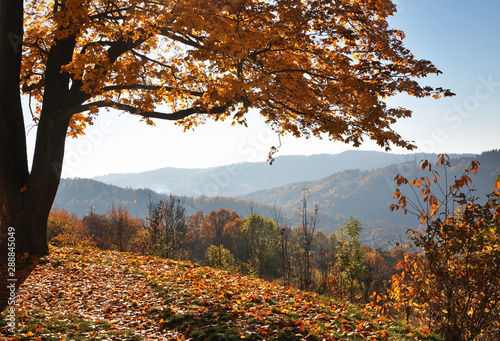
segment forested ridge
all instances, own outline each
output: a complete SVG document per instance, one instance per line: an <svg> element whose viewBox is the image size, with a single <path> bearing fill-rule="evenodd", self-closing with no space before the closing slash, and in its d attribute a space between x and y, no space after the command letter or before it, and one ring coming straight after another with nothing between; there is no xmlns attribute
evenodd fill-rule
<svg viewBox="0 0 500 341"><path fill-rule="evenodd" d="M318 204L322 213L321 220L322 227L325 231L332 232L338 229L349 216L354 216L363 221L367 234L372 228L378 230L374 235L385 234L385 238L399 234L404 236L407 228L415 224L413 218L397 213L390 213L389 208L395 187L394 178L397 174L402 174L407 177L420 177L424 173L418 163L420 159L415 162L394 165L371 171L347 170L316 181L295 183L280 187L253 193L241 197L256 202L280 206L287 212L292 211L299 205L301 188L306 184L311 194L312 201ZM500 171L500 150L493 150L474 157L463 157L452 161L452 166L449 171L450 180L460 175L464 168L473 160L479 161L481 165L478 172L471 177L476 196L484 198L486 194L491 193L491 187Z"/></svg>
<svg viewBox="0 0 500 341"><path fill-rule="evenodd" d="M307 186L311 195L311 201L319 205L319 221L318 228L327 234L338 230L349 216L354 216L363 222L364 228L362 239L376 247L381 246L386 247L389 240L393 242L405 237L407 228L415 224L413 219L398 212L390 213L389 208L395 187L394 178L399 173L409 176L418 176L423 173L418 165L419 159L414 162L398 164L373 170L346 170L315 181L302 181L287 185L245 195L240 198L220 197L182 197L188 214L193 214L200 209L207 215L210 211L224 208L238 212L239 216L246 217L253 205L253 211L271 218L274 205L281 207L289 220L297 224L300 219L297 211L300 204L302 187ZM115 205L128 209L132 216L146 217L147 205L149 201L158 201L169 196L146 189L122 188L87 179L63 179L55 201L55 206L82 217L93 210L101 214ZM473 185L477 190L476 195L482 197L491 191L491 185L500 170L500 151L494 150L480 154L476 158L481 164L479 172L472 177ZM450 176L459 173L473 158L468 155L454 160Z"/></svg>
<svg viewBox="0 0 500 341"><path fill-rule="evenodd" d="M424 153L398 154L375 151L352 150L337 154L301 155L278 156L271 165L268 161L258 162L248 162L209 168L188 169L168 167L139 173L108 174L94 177L94 180L121 187L138 189L147 188L159 192L184 196L240 196L263 190L286 185L291 183L318 180L339 172L351 169L358 169L363 171L380 169L392 165L410 162L417 162L423 159L437 159L437 154ZM450 158L472 157L472 154L450 154Z"/></svg>

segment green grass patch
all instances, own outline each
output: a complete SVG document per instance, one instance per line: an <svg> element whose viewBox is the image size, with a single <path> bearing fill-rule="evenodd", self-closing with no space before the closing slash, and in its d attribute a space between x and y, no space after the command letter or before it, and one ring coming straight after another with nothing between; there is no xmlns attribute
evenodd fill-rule
<svg viewBox="0 0 500 341"><path fill-rule="evenodd" d="M15 330L16 340L27 340L40 339L48 341L66 339L88 341L92 340L117 339L128 341L141 340L134 332L127 330L116 330L113 325L105 321L93 321L85 319L77 315L67 315L47 316L43 311L37 310L28 311L25 316L16 318L21 319L25 327ZM5 322L5 313L0 316L0 326ZM12 335L6 331L2 334L6 336Z"/></svg>

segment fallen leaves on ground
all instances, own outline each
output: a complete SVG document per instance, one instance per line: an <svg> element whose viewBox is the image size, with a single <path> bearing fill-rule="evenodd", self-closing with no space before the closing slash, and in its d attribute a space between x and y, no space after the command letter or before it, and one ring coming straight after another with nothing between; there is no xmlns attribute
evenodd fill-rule
<svg viewBox="0 0 500 341"><path fill-rule="evenodd" d="M193 264L117 252L66 248L51 248L50 256L43 258L18 291L16 297L16 333L11 340L37 339L42 340L235 340L410 340L421 339L415 331L380 316L366 316L352 306L334 301L315 294L300 291L268 282ZM7 327L0 325L0 335L9 336Z"/></svg>

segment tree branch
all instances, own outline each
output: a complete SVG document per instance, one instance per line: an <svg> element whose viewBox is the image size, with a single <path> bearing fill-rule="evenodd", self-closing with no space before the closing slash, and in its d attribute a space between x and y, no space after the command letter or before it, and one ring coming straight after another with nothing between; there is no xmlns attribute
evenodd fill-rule
<svg viewBox="0 0 500 341"><path fill-rule="evenodd" d="M181 36L176 33L170 31L166 28L162 28L161 31L161 35L165 36L171 39L195 48L202 48L203 46L197 42L191 39L186 38ZM197 37L193 37L195 36L190 35L191 37L196 38L198 39L196 40L201 40Z"/></svg>
<svg viewBox="0 0 500 341"><path fill-rule="evenodd" d="M110 91L131 90L135 89L146 90L156 90L165 89L169 91L176 89L173 87L158 85L151 85L137 84L133 84L131 85L112 85L104 87L101 89L103 92ZM193 96L199 97L203 96L204 92L200 91L195 91L184 89L180 90Z"/></svg>
<svg viewBox="0 0 500 341"><path fill-rule="evenodd" d="M112 101L98 101L89 103L69 108L63 113L67 115L72 115L90 110L93 107L103 108L106 107L126 111L132 114L141 116L147 118L154 118L173 121L182 119L195 114L221 114L227 111L234 103L234 101L229 101L224 105L212 108L194 107L177 111L172 113L165 113L153 111L149 112L138 112L138 108L134 106Z"/></svg>
<svg viewBox="0 0 500 341"><path fill-rule="evenodd" d="M331 77L326 75L323 75L313 71L318 71L320 70L310 69L311 70L305 69L278 69L280 70L263 71L264 73L269 75L281 73L300 73L309 75L315 77L326 79L332 81L338 81L338 78Z"/></svg>
<svg viewBox="0 0 500 341"><path fill-rule="evenodd" d="M118 57L126 52L131 50L145 42L150 37L148 36L142 37L132 42L132 41L125 40L121 38L115 42L112 42L109 49L107 51L107 55L110 62L113 63L118 59Z"/></svg>
<svg viewBox="0 0 500 341"><path fill-rule="evenodd" d="M29 92L33 90L40 89L45 86L45 80L43 77L39 82L28 85L24 84L23 85L21 89L23 93Z"/></svg>
<svg viewBox="0 0 500 341"><path fill-rule="evenodd" d="M133 49L131 49L131 53L136 56L140 58L151 62L159 65L170 70L174 78L178 80L180 78L176 77L173 67L169 65L167 65L157 60L150 58L147 56L140 53L139 53Z"/></svg>
<svg viewBox="0 0 500 341"><path fill-rule="evenodd" d="M89 16L89 20L106 19L115 20L119 19L124 20L128 19L126 15L121 14L121 12L128 11L133 9L133 6L130 6L122 8L117 8L106 10L103 12L97 12L96 14Z"/></svg>
<svg viewBox="0 0 500 341"><path fill-rule="evenodd" d="M142 44L148 37L138 39L133 42L125 40L122 37L115 42L110 42L109 44L110 46L106 52L110 63L114 63L119 57L119 56L132 49ZM84 85L82 79L72 79L73 82L71 88L71 92L75 93L79 97L80 103L82 103L90 99L89 95L81 91L81 87ZM105 74L110 70L102 69L103 74ZM94 68L101 68L98 64Z"/></svg>

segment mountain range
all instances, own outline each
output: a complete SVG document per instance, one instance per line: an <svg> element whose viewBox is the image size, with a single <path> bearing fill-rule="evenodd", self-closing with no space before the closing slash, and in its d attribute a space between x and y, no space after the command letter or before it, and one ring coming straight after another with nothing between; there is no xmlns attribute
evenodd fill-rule
<svg viewBox="0 0 500 341"><path fill-rule="evenodd" d="M131 179L138 178L145 182L159 180L167 174L177 174L175 186L180 191L173 194L181 196L188 215L200 210L207 214L211 211L223 208L238 212L244 218L252 211L272 218L275 205L282 208L286 218L294 227L300 223L299 209L301 205L302 190L307 187L309 194L309 208L318 205L319 211L318 229L328 234L339 229L351 215L363 223L363 238L365 243L381 247L389 240L396 241L400 238L404 238L407 228L417 226L418 222L413 215L404 215L400 212L390 212L389 207L394 202L392 198L395 188L394 178L398 173L410 179L426 175L418 164L422 157L435 162L437 155L398 155L374 152L347 152L338 155L292 156L277 158L272 167L265 163L255 164L244 164L200 170L190 170L186 176L182 177L183 170L170 168L138 174L122 174L121 178L127 188L103 183L94 179L62 179L55 202L56 208L63 208L82 217L91 210L102 213L114 206L126 208L134 215L144 218L147 214L147 203L168 199L168 194L156 192L150 189L138 189ZM459 176L472 160L481 162L479 173L472 176L476 196L483 198L493 190L494 180L500 173L500 150L494 150L477 155L451 155L453 167L449 170L448 179ZM235 196L187 196L197 190L197 185L217 187L221 193L234 192ZM334 167L341 170L320 177ZM108 175L108 181L120 179L118 175ZM153 179L147 179L150 173Z"/></svg>
<svg viewBox="0 0 500 341"><path fill-rule="evenodd" d="M395 154L372 151L348 151L338 154L322 154L307 156L278 156L272 165L267 162L242 163L202 169L174 168L170 167L138 173L111 174L94 177L93 179L104 183L121 187L138 189L147 188L159 193L163 193L196 197L201 196L239 196L292 183L317 180L348 169L358 169L362 171L381 169L386 166L437 158L435 154ZM471 156L472 154L449 155L453 158Z"/></svg>

